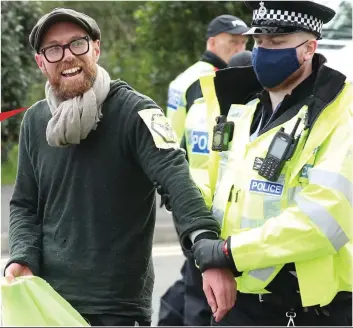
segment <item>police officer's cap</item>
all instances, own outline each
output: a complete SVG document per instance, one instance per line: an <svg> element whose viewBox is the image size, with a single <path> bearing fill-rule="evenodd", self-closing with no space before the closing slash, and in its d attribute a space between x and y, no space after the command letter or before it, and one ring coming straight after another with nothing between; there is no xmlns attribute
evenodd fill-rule
<svg viewBox="0 0 353 328"><path fill-rule="evenodd" d="M217 17L212 20L209 24L207 29L206 38L207 40L210 36L211 37L215 36L221 33L226 33L236 35L241 35L249 30L249 28L244 21L237 17L236 16L224 14Z"/></svg>
<svg viewBox="0 0 353 328"><path fill-rule="evenodd" d="M301 31L309 32L321 39L322 25L329 22L335 15L335 11L321 4L311 1L245 1L246 6L253 10L253 17L250 30L243 35L270 34L289 34Z"/></svg>
<svg viewBox="0 0 353 328"><path fill-rule="evenodd" d="M101 39L101 33L99 27L95 20L87 15L84 14L71 9L61 8L57 8L40 18L37 23L32 30L29 38L29 42L32 48L38 52L39 51L44 34L52 24L63 21L67 22L71 22L76 24L80 26L87 31L88 35L92 38L93 41Z"/></svg>

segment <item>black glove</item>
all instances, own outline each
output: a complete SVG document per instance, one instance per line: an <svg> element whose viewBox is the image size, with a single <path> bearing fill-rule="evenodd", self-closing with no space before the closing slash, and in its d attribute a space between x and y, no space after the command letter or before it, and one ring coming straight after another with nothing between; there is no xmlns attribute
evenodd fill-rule
<svg viewBox="0 0 353 328"><path fill-rule="evenodd" d="M161 185L156 182L153 183L153 184L156 189L158 193L161 197L160 207L161 209L164 205L168 211L171 211L171 207L169 203L169 194L165 193Z"/></svg>
<svg viewBox="0 0 353 328"><path fill-rule="evenodd" d="M196 263L199 267L200 271L203 272L211 268L227 268L231 270L235 276L239 276L242 274L236 269L234 261L229 251L228 247L229 239L225 241L221 240L202 239L193 244L192 250Z"/></svg>

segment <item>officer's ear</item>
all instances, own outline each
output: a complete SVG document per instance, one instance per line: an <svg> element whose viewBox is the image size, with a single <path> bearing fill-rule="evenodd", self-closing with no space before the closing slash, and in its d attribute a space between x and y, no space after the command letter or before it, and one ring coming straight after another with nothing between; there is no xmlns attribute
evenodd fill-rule
<svg viewBox="0 0 353 328"><path fill-rule="evenodd" d="M317 38L314 34L307 32L300 32L300 36L304 42L306 40L303 50L303 60L306 61L310 60L313 56L316 51L318 43Z"/></svg>
<svg viewBox="0 0 353 328"><path fill-rule="evenodd" d="M214 52L216 44L216 38L214 37L209 37L207 40L207 50Z"/></svg>
<svg viewBox="0 0 353 328"><path fill-rule="evenodd" d="M316 39L312 39L307 42L307 43L305 52L303 56L303 58L305 61L310 60L313 56L317 49L318 41Z"/></svg>

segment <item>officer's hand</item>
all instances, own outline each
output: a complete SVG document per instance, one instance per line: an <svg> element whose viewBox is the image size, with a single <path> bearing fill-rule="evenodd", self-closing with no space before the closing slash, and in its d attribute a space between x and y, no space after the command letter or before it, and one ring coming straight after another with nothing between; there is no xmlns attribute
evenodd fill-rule
<svg viewBox="0 0 353 328"><path fill-rule="evenodd" d="M8 282L12 282L16 277L25 276L32 276L33 274L31 270L25 265L20 264L16 263L12 263L6 268L5 273L5 277Z"/></svg>
<svg viewBox="0 0 353 328"><path fill-rule="evenodd" d="M234 278L233 273L228 269L207 269L203 274L203 289L208 303L211 308L214 317L216 322L219 322L228 312L235 305L237 290L236 282Z"/></svg>
<svg viewBox="0 0 353 328"><path fill-rule="evenodd" d="M208 269L213 268L230 268L230 262L223 250L224 242L223 240L202 239L193 244L192 250L196 263L199 268L201 272L203 272Z"/></svg>

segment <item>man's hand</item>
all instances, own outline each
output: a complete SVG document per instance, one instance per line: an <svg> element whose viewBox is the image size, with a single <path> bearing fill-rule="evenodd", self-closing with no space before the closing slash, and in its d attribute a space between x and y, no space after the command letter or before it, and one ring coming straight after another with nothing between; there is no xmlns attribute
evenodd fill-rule
<svg viewBox="0 0 353 328"><path fill-rule="evenodd" d="M237 290L236 282L232 273L229 269L216 269L214 268L206 270L203 274L203 289L207 299L208 303L211 308L216 322L218 322L227 314L230 309L234 306L236 298Z"/></svg>
<svg viewBox="0 0 353 328"><path fill-rule="evenodd" d="M33 274L31 270L25 265L20 264L16 263L11 263L6 269L5 274L5 278L6 278L8 282L12 282L16 277L25 276L32 276Z"/></svg>

